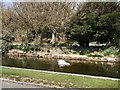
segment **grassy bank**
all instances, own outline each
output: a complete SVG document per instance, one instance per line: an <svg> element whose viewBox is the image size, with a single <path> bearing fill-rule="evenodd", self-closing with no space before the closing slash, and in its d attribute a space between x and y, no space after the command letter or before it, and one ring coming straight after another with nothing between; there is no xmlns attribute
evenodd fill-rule
<svg viewBox="0 0 120 90"><path fill-rule="evenodd" d="M2 76L6 78L13 79L18 80L16 81L32 82L39 84L41 83L49 85L54 85L67 88L118 88L118 81L109 80L101 79L97 79L85 77L76 76L66 75L53 74L42 72L29 71L25 70L18 70L10 68L9 69L7 68L2 67L2 68L0 68L1 69L2 69Z"/></svg>

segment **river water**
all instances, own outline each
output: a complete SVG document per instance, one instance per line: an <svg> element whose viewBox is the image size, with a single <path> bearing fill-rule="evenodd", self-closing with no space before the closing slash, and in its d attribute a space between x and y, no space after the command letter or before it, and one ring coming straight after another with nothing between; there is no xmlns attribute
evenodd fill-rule
<svg viewBox="0 0 120 90"><path fill-rule="evenodd" d="M97 62L99 63L93 62L84 61L76 62L72 62L69 60L65 60L70 63L70 66L60 67L57 62L57 58L56 60L43 58L37 58L33 57L35 58L19 57L15 57L3 56L2 59L2 65L5 66L13 67L26 68L28 69L43 70L49 71L60 72L72 73L79 74L92 75L97 76L101 76L110 77L119 78L119 74L118 70L120 70L120 66L119 64L111 63L105 63Z"/></svg>

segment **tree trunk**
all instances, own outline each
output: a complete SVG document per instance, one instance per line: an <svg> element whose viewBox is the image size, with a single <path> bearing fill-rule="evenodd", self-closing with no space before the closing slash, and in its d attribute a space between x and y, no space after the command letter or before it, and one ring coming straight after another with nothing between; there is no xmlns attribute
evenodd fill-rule
<svg viewBox="0 0 120 90"><path fill-rule="evenodd" d="M55 42L55 33L52 33L52 38L51 41L53 45Z"/></svg>

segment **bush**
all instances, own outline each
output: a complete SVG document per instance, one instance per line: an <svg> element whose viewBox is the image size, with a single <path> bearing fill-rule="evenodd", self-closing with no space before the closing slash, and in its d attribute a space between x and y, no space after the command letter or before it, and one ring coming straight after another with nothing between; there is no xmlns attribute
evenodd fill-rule
<svg viewBox="0 0 120 90"><path fill-rule="evenodd" d="M16 45L15 44L14 49L17 49L22 50L27 52L31 50L32 51L39 51L40 50L40 46L38 45L32 45L26 44L22 44L20 45Z"/></svg>
<svg viewBox="0 0 120 90"><path fill-rule="evenodd" d="M73 54L77 54L76 50L75 52L74 50Z"/></svg>
<svg viewBox="0 0 120 90"><path fill-rule="evenodd" d="M64 46L65 44L65 42L58 42L57 45L60 46Z"/></svg>
<svg viewBox="0 0 120 90"><path fill-rule="evenodd" d="M94 57L99 57L108 56L112 56L112 55L120 57L120 50L115 47L111 46L113 47L110 47L106 49L102 50L98 52L90 53L86 55L88 56L91 57L89 56Z"/></svg>
<svg viewBox="0 0 120 90"><path fill-rule="evenodd" d="M105 55L104 56L114 55L118 55L119 53L119 49L118 49L114 47L110 47L106 49L101 52Z"/></svg>
<svg viewBox="0 0 120 90"><path fill-rule="evenodd" d="M95 53L91 53L87 54L87 56L92 57L103 57L104 55L102 53L94 52Z"/></svg>
<svg viewBox="0 0 120 90"><path fill-rule="evenodd" d="M2 52L6 52L11 49L13 48L13 47L12 43L8 42L7 42L3 40L2 43L1 47L2 51Z"/></svg>

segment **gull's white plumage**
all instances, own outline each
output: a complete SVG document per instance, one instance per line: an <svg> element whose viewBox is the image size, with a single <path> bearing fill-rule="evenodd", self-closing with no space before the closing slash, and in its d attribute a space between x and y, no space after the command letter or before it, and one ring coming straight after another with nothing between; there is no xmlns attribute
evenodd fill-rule
<svg viewBox="0 0 120 90"><path fill-rule="evenodd" d="M58 65L62 67L65 66L69 66L71 64L69 63L68 63L64 60L58 60Z"/></svg>

